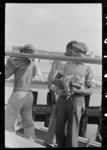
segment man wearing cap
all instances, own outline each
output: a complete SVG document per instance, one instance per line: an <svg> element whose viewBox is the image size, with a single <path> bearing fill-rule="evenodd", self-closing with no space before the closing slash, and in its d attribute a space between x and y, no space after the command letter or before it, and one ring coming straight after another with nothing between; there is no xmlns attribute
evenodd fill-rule
<svg viewBox="0 0 107 150"><path fill-rule="evenodd" d="M86 66L86 65L82 63L70 62L66 62L64 65L64 74L63 74L65 78L68 76L72 77L76 81L76 85L75 87L72 83L72 87L73 85L70 96L68 98L65 93L64 95L64 90L60 95L56 104L56 129L55 134L56 132L56 138L58 146L59 147L78 147L78 142L79 126L80 120L85 107L84 95L91 95L95 83L93 70L90 66ZM69 57L71 56L78 57L85 57L86 52L87 54L88 49L85 43L74 41L72 41L67 44L66 49L65 55ZM65 132L66 122L67 124L67 129Z"/></svg>
<svg viewBox="0 0 107 150"><path fill-rule="evenodd" d="M14 126L18 116L20 114L21 116L24 132L25 137L34 139L36 138L34 128L32 116L32 111L33 97L32 92L30 89L30 85L34 76L35 76L36 70L35 62L31 58L17 57L9 57L9 58L7 61L5 68L5 79L7 79L11 76L14 75L14 84L13 91L8 101L8 103L5 112L5 130L7 130L11 132L15 132ZM22 53L34 53L35 49L32 45L28 44L27 44L21 48L20 51Z"/></svg>

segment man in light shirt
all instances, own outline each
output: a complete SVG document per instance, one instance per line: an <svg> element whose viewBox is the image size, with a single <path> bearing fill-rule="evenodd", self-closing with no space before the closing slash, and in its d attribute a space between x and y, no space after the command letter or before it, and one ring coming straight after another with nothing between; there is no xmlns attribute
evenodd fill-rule
<svg viewBox="0 0 107 150"><path fill-rule="evenodd" d="M69 76L74 79L75 79L76 85L76 86L72 84L72 89L69 94L70 94L68 97L67 93L68 94L63 88L59 93L59 97L56 104L56 127L55 131L57 143L59 148L62 147L78 147L78 138L79 130L80 120L85 108L85 98L84 100L85 95L91 95L93 90L94 84L95 84L94 75L92 67L88 66L85 65L85 64L77 62L66 62L64 65L64 70L63 74L64 78L67 78ZM74 44L72 41L67 44L66 49L65 55L69 57L71 56L78 57L84 57L88 50L86 43L74 41ZM63 82L65 87L66 82ZM77 86L78 83L81 86ZM67 124L67 129L66 126L66 122ZM70 79L69 77L66 81L69 79ZM66 80L61 80L64 81ZM64 129L66 128L67 130Z"/></svg>

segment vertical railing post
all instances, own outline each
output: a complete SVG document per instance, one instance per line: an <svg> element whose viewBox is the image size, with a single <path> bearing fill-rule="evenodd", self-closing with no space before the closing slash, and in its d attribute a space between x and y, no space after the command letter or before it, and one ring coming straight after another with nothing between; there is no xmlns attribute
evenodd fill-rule
<svg viewBox="0 0 107 150"><path fill-rule="evenodd" d="M35 110L34 106L37 105L38 92L36 91L32 91L33 96L33 100L32 113L33 119L35 122L35 116L36 118L35 114Z"/></svg>

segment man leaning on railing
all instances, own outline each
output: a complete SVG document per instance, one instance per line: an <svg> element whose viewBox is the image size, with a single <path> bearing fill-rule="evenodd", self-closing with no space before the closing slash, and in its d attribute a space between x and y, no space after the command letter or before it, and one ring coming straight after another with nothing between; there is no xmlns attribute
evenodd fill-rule
<svg viewBox="0 0 107 150"><path fill-rule="evenodd" d="M19 114L21 115L22 123L25 137L34 139L36 138L35 133L33 122L32 114L32 110L33 98L32 92L29 88L34 76L35 76L36 72L36 68L35 63L32 58L16 57L9 57L6 64L5 69L5 80L14 74L14 84L13 91L8 101L5 112L5 130L9 131L10 132L15 132L15 123L17 119ZM28 44L27 44L21 48L20 52L23 53L34 53L35 49L32 45Z"/></svg>

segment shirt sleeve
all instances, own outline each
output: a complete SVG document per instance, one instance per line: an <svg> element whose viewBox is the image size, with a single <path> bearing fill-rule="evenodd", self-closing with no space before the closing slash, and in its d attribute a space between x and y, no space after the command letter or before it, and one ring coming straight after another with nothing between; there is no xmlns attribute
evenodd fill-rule
<svg viewBox="0 0 107 150"><path fill-rule="evenodd" d="M52 64L50 72L49 72L47 80L48 80L48 86L50 90L52 86L52 80L54 76L55 72L54 62L52 62Z"/></svg>
<svg viewBox="0 0 107 150"><path fill-rule="evenodd" d="M7 79L15 73L15 68L11 62L10 61L10 57L7 61L5 68L5 79Z"/></svg>
<svg viewBox="0 0 107 150"><path fill-rule="evenodd" d="M88 88L93 87L95 87L95 77L94 68L92 66L88 66L87 68L86 81L86 85Z"/></svg>
<svg viewBox="0 0 107 150"><path fill-rule="evenodd" d="M35 77L37 70L37 68L35 64L34 63L33 70L32 69L33 73L32 72L33 75L33 79Z"/></svg>
<svg viewBox="0 0 107 150"><path fill-rule="evenodd" d="M65 66L67 66L65 62L64 66L63 71L64 78L66 75L66 71L67 73L66 69L67 67Z"/></svg>

